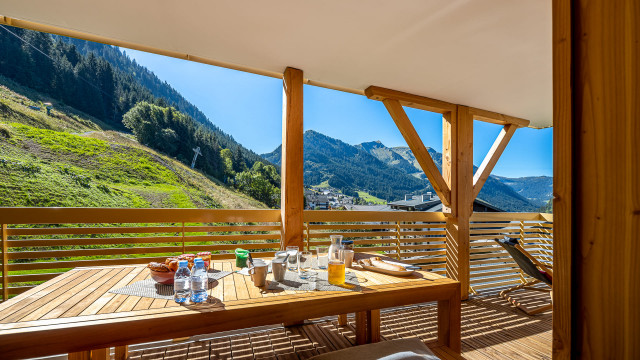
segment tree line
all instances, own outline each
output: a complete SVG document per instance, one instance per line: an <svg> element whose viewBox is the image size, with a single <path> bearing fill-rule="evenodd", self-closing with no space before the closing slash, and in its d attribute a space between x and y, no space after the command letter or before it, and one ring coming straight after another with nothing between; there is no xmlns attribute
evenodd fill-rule
<svg viewBox="0 0 640 360"><path fill-rule="evenodd" d="M200 110L188 102L168 84L159 80L152 72L137 64L115 47L61 37L35 31L6 27L10 32L0 28L0 74L24 86L34 89L100 120L115 129L132 131L141 143L173 157L186 164L190 164L194 148L199 146L203 155L196 163L196 168L211 177L227 183L272 207L279 206L279 175L276 168L251 151L243 147L209 121ZM185 108L193 117L180 111L180 107Z"/></svg>
<svg viewBox="0 0 640 360"><path fill-rule="evenodd" d="M213 132L216 136L221 147L230 149L235 152L238 148L246 160L248 166L252 164L256 161L264 161L259 155L237 143L235 139L230 135L226 133L210 121L202 111L188 101L177 91L166 82L159 79L154 73L127 56L126 52L122 51L117 47L83 40L59 36L54 36L55 39L59 39L67 43L74 45L79 52L87 57L91 52L96 56L105 60L113 66L115 71L119 71L131 76L132 80L140 84L154 96L163 100L167 104L158 104L172 106L181 112L190 116L197 122L202 124Z"/></svg>
<svg viewBox="0 0 640 360"><path fill-rule="evenodd" d="M194 148L199 147L203 156L196 160L195 167L204 173L219 180L260 201L271 207L279 206L280 193L279 189L280 177L276 168L272 165L266 165L260 161L255 161L250 169L247 165L242 152L238 147L235 151L228 149L221 149L213 133L187 115L183 114L172 107L163 107L146 102L140 102L124 115L123 123L136 137L140 143L169 155L186 164L190 164L194 154Z"/></svg>

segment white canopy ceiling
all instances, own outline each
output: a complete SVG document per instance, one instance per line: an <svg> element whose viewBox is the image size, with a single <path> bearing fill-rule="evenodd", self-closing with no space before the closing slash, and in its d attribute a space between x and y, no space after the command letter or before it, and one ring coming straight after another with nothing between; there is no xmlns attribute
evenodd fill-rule
<svg viewBox="0 0 640 360"><path fill-rule="evenodd" d="M552 124L551 2L547 0L366 0L276 0L272 1L204 0L120 0L98 1L76 0L1 0L0 15L210 59L266 74L281 74L287 66L302 69L311 82L360 93L370 85L374 85L493 111L530 120L532 127L546 127Z"/></svg>

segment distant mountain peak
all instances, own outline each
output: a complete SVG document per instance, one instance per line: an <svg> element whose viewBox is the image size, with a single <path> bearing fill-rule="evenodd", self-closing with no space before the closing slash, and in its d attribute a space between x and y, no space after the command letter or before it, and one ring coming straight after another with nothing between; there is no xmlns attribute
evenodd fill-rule
<svg viewBox="0 0 640 360"><path fill-rule="evenodd" d="M384 148L384 149L388 148L379 140L375 140L377 141L366 142L356 145L356 147L359 147L364 150L368 152L373 149L379 149Z"/></svg>

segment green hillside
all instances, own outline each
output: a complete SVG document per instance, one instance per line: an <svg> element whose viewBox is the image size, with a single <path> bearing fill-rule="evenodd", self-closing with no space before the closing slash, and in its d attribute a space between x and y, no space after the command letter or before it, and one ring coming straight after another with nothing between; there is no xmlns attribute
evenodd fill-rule
<svg viewBox="0 0 640 360"><path fill-rule="evenodd" d="M0 105L0 194L0 206L55 206L106 207L245 208L265 208L264 204L230 189L219 182L187 167L175 159L170 158L139 144L132 136L111 130L98 120L0 77ZM53 103L54 110L47 116L44 101Z"/></svg>

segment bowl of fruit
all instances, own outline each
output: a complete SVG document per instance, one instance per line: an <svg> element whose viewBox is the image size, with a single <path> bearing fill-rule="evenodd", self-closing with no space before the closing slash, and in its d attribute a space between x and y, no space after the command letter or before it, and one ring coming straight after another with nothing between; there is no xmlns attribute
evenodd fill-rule
<svg viewBox="0 0 640 360"><path fill-rule="evenodd" d="M175 257L170 257L166 259L164 263L156 262L152 262L147 265L150 271L151 278L158 283L168 285L173 285L175 273L179 266L179 261L185 260L188 262L188 266L190 270L193 268L196 255L192 254L185 254ZM210 252L209 255L209 259L204 260L205 268L208 268L210 259Z"/></svg>

